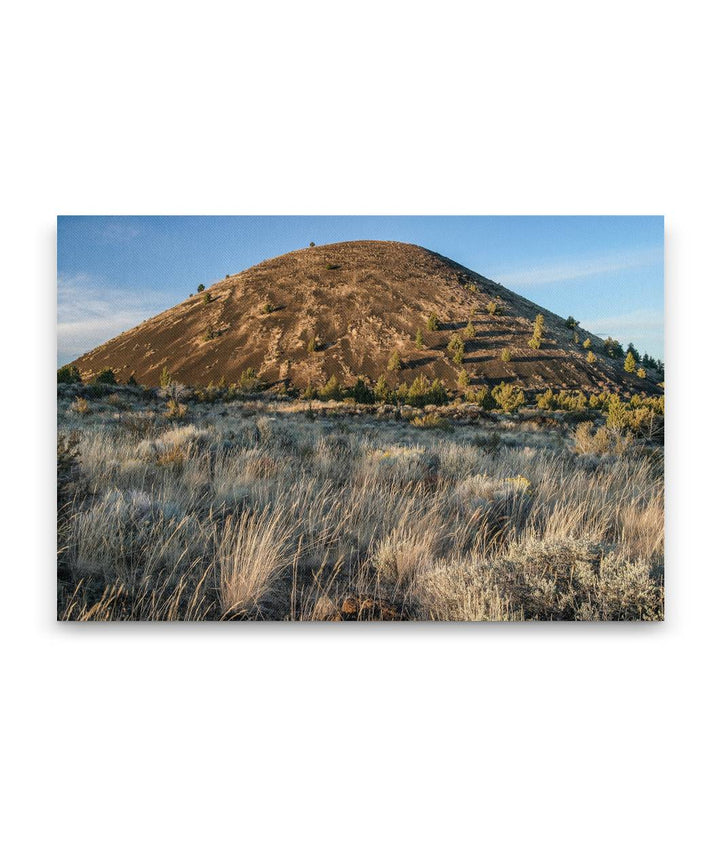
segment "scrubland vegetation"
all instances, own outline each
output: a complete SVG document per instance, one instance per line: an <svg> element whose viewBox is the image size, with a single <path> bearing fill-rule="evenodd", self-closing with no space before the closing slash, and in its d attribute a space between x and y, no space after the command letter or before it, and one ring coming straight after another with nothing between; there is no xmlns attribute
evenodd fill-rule
<svg viewBox="0 0 720 856"><path fill-rule="evenodd" d="M335 381L298 398L262 396L252 371L234 385L192 390L178 388L167 375L160 390L111 384L82 385L64 373L58 386L58 617L65 620L657 620L663 617L663 512L662 399L548 390L536 397L506 383L490 389L462 384L456 394L424 378L401 390L382 378L373 386L360 380L348 390Z"/></svg>

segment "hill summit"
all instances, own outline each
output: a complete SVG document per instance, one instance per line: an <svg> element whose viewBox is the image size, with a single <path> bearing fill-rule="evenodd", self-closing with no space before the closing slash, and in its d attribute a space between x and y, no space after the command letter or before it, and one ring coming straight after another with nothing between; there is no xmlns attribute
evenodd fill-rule
<svg viewBox="0 0 720 856"><path fill-rule="evenodd" d="M163 368L178 382L194 385L236 381L244 370L253 369L265 384L303 388L324 383L333 376L348 386L361 377L375 382L384 374L389 385L410 382L419 374L442 380L450 390L457 387L461 371L467 372L471 384L497 384L504 380L529 390L552 388L657 392L658 375L649 370L645 379L623 371L623 359L606 355L602 340L585 329L567 327L566 320L451 260L419 246L386 241L355 241L306 248L266 261L222 281L98 347L74 361L86 381L108 366L122 382L133 376L139 383L157 387ZM539 349L530 346L537 314L543 315L544 329ZM597 358L588 362L589 349Z"/></svg>

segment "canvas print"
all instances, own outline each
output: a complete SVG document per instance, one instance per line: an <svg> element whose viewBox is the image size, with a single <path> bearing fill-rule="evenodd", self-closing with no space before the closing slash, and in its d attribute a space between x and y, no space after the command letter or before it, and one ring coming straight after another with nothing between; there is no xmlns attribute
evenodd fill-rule
<svg viewBox="0 0 720 856"><path fill-rule="evenodd" d="M62 621L658 621L664 617L664 485L663 218L657 217L90 217L58 217L57 523L57 616Z"/></svg>

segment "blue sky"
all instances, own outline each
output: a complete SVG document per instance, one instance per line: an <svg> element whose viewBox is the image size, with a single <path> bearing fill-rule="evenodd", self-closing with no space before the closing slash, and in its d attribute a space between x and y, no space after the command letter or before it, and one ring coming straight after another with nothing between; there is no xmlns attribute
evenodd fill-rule
<svg viewBox="0 0 720 856"><path fill-rule="evenodd" d="M658 216L550 217L471 216L467 217L412 216L328 216L324 217L176 216L62 216L58 218L58 366L63 364L119 333L186 298L201 283L209 285L266 259L309 245L361 239L392 240L418 244L449 257L561 315L574 315L586 328L601 336L611 335L657 357L664 357L663 338L664 293L663 218Z"/></svg>

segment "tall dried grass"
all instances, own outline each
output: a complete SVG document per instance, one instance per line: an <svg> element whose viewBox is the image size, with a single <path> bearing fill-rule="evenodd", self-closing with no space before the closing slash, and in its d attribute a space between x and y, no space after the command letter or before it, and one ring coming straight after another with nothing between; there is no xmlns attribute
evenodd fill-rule
<svg viewBox="0 0 720 856"><path fill-rule="evenodd" d="M228 518L215 548L215 559L218 572L219 595L223 617L256 617L259 612L261 598L267 595L280 574L291 562L296 546L293 536L296 525L288 525L284 507L278 507L274 509L266 508L259 514L247 509L238 518Z"/></svg>
<svg viewBox="0 0 720 856"><path fill-rule="evenodd" d="M663 482L661 452L601 443L584 446L562 426L522 433L498 425L491 445L483 427L457 425L451 433L419 429L405 422L353 417L334 407L308 421L294 403L190 404L183 425L168 428L163 402L136 402L131 413L108 409L100 400L89 415L59 407L60 431L78 440L79 459L63 470L63 511L59 537L58 617L65 620L209 620L232 619L319 620L355 619L409 620L652 619L662 618L663 534Z"/></svg>

